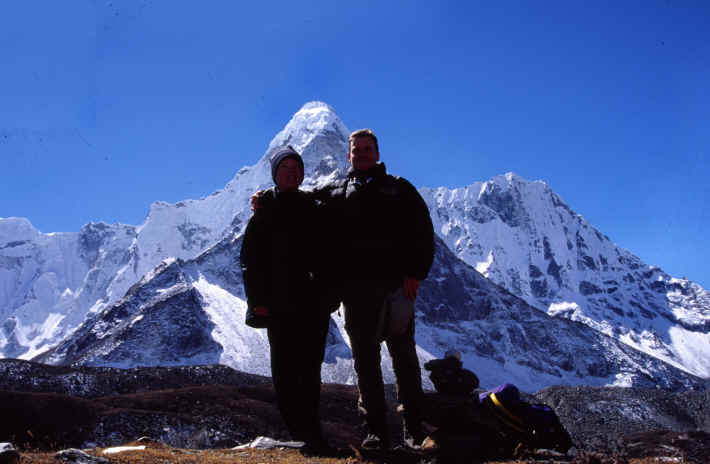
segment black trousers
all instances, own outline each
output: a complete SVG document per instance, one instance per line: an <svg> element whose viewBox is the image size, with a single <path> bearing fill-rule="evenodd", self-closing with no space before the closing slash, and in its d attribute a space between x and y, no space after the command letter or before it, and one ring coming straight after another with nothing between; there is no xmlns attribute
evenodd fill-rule
<svg viewBox="0 0 710 464"><path fill-rule="evenodd" d="M322 440L319 412L321 377L321 366L324 356L326 339L330 318L326 314L312 317L296 317L273 320L267 329L268 338L270 346L272 379L280 412L292 438L299 441L314 443Z"/></svg>
<svg viewBox="0 0 710 464"><path fill-rule="evenodd" d="M392 360L393 367L396 378L398 401L404 408L404 424L409 431L419 431L421 424L421 410L423 398L421 379L421 371L416 353L415 334L415 324L413 314L406 331L394 334L387 321L388 304L393 292L381 290L371 292L363 292L344 301L346 323L345 327L350 339L359 392L358 408L369 431L384 437L387 432L384 386L381 368L381 342L385 342Z"/></svg>

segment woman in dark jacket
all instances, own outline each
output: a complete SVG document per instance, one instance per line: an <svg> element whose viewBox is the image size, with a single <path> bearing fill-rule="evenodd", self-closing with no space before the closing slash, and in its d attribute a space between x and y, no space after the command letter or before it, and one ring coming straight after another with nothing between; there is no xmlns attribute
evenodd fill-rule
<svg viewBox="0 0 710 464"><path fill-rule="evenodd" d="M319 237L323 230L315 202L298 189L303 179L304 171L303 162L299 154L289 146L275 152L271 158L272 177L276 187L266 192L261 207L256 210L245 231L240 258L249 312L247 323L256 327L266 327L270 346L272 378L281 414L293 439L306 442L306 448L317 453L327 448L321 432L319 415L320 375L329 323L330 308L324 306L322 289L318 288L324 260L319 251Z"/></svg>

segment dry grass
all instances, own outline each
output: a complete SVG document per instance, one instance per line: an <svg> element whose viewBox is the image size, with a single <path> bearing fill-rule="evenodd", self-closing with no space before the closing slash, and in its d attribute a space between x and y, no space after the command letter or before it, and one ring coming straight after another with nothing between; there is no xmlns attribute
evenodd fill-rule
<svg viewBox="0 0 710 464"><path fill-rule="evenodd" d="M345 464L357 462L354 458L342 459L305 457L296 451L276 450L216 450L150 449L142 451L128 451L109 456L102 455L102 450L96 449L88 453L107 459L112 463L131 464L237 464L311 464L315 461L328 464ZM57 464L58 462L51 453L39 453L37 454L22 454L21 464Z"/></svg>
<svg viewBox="0 0 710 464"><path fill-rule="evenodd" d="M307 457L294 450L236 450L232 449L206 450L176 449L159 443L141 443L133 442L126 446L146 445L146 450L126 451L117 454L103 455L104 449L99 448L87 451L89 454L107 459L110 463L121 464L316 464L353 464L357 463L378 464L417 464L423 461L421 457L404 459L395 455L388 458L381 457L371 459L353 454L351 457L339 458ZM628 459L598 456L581 456L567 463L574 464L666 464L670 461L659 458ZM21 453L21 464L57 464L55 453L39 452ZM547 462L565 462L557 460L544 461L523 459L511 461L489 461L475 464L527 464ZM680 460L672 462L682 464L688 461Z"/></svg>

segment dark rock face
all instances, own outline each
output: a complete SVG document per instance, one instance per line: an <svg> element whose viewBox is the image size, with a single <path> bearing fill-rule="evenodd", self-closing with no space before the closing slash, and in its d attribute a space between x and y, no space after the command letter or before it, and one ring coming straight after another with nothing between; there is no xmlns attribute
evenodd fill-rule
<svg viewBox="0 0 710 464"><path fill-rule="evenodd" d="M487 293L485 289L481 287L481 283L471 272L467 271L468 267L455 257L441 239L435 236L435 253L434 264L428 278L421 283L420 292L416 302L416 309L424 314L426 319L433 322L444 322L460 320L478 320L486 317L494 309L490 303L485 301ZM472 294L480 296L480 298L471 298Z"/></svg>
<svg viewBox="0 0 710 464"><path fill-rule="evenodd" d="M56 351L64 353L66 360L73 364L96 365L118 365L124 363L131 365L172 365L184 363L186 359L196 356L205 357L210 355L215 361L219 359L220 346L209 337L213 324L200 309L199 296L193 289L183 289L167 295L154 303L134 313L130 304L116 305L102 315L102 319L113 319L116 325L115 330L105 336L98 337L94 331L87 330L86 335L61 344L53 351L48 352L45 356L50 356ZM164 330L170 326L170 330Z"/></svg>
<svg viewBox="0 0 710 464"><path fill-rule="evenodd" d="M475 206L469 211L468 217L474 222L480 224L484 224L492 221L499 216L493 211L489 208L481 206Z"/></svg>
<svg viewBox="0 0 710 464"><path fill-rule="evenodd" d="M81 228L79 234L80 256L91 266L97 259L99 249L104 241L110 238L112 231L105 223L88 223Z"/></svg>
<svg viewBox="0 0 710 464"><path fill-rule="evenodd" d="M563 270L562 266L558 265L558 263L552 258L549 263L547 270L547 274L553 277L557 283L558 287L562 285L562 280L561 271Z"/></svg>
<svg viewBox="0 0 710 464"><path fill-rule="evenodd" d="M600 388L590 387L562 387L558 386L541 390L534 395L535 400L549 405L556 411L565 427L570 433L578 448L616 453L622 452L634 440L624 439L626 435L658 430L685 432L699 430L710 433L710 410L708 406L710 399L710 392L691 391L679 393L672 393L655 389L651 390L645 389L609 387Z"/></svg>
<svg viewBox="0 0 710 464"><path fill-rule="evenodd" d="M531 264L529 266L529 276L534 279L542 276L543 275L542 271L536 266Z"/></svg>
<svg viewBox="0 0 710 464"><path fill-rule="evenodd" d="M88 399L106 396L137 393L155 390L174 389L183 387L221 384L239 386L256 385L270 383L271 379L267 377L240 372L223 365L161 367L142 367L127 369L96 367L75 367L53 366L34 362L12 359L0 359L0 390L37 393L54 393Z"/></svg>
<svg viewBox="0 0 710 464"><path fill-rule="evenodd" d="M239 229L234 229L226 234L224 238L197 257L194 261L190 261L206 275L223 283L224 289L241 298L246 299L243 283L241 269L239 265L239 255L242 247L243 235L234 235L234 231Z"/></svg>
<svg viewBox="0 0 710 464"><path fill-rule="evenodd" d="M590 282L585 281L581 281L579 285L579 292L584 296L600 293L602 293L602 289Z"/></svg>
<svg viewBox="0 0 710 464"><path fill-rule="evenodd" d="M177 228L184 240L181 248L188 250L193 249L203 249L209 244L209 240L205 237L209 237L210 231L208 228L192 223L187 222L178 226Z"/></svg>
<svg viewBox="0 0 710 464"><path fill-rule="evenodd" d="M537 298L543 298L548 295L548 291L547 280L543 278L539 280L531 280L530 285L532 294Z"/></svg>
<svg viewBox="0 0 710 464"><path fill-rule="evenodd" d="M527 214L525 210L521 205L523 203L514 195L519 195L519 191L512 189L504 189L493 182L488 182L479 196L479 202L487 206L497 213L501 220L512 227L516 227L526 223Z"/></svg>
<svg viewBox="0 0 710 464"><path fill-rule="evenodd" d="M4 348L4 354L7 356L18 357L28 351L28 348L22 346L19 342L16 331L17 321L14 317L9 317L1 327L7 343Z"/></svg>
<svg viewBox="0 0 710 464"><path fill-rule="evenodd" d="M457 258L440 239L436 238L435 260L429 277L422 282L416 304L417 312L424 315L424 321L437 327L448 329L454 324L463 321L477 321L476 325L464 331L457 331L457 343L471 348L478 354L503 363L511 361L530 368L534 372L547 374L560 378L568 372L588 381L590 377L605 378L615 373L634 373L632 382L636 386L649 388L658 385L662 388L673 390L702 387L704 382L581 324L560 318L554 318L533 308L504 289L496 285ZM649 375L637 369L639 365L654 366L660 374Z"/></svg>

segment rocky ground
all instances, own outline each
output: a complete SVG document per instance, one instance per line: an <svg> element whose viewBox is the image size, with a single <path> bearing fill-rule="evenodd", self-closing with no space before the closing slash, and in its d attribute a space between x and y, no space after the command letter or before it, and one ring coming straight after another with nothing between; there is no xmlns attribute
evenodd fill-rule
<svg viewBox="0 0 710 464"><path fill-rule="evenodd" d="M11 442L22 452L35 449L33 456L46 456L65 448L99 449L129 443L145 436L166 448L183 450L187 459L195 452L210 456L263 435L284 440L289 438L275 405L275 397L268 378L236 372L223 366L124 369L61 368L15 360L0 360L0 403L2 410L0 425L0 442ZM552 387L536 393L530 399L548 404L555 409L576 444L578 455L548 457L552 460L572 462L609 462L613 459L666 456L698 463L710 462L710 420L708 392L669 393L659 390L577 387ZM353 386L326 384L322 390L322 414L325 431L333 445L350 454L351 458L382 462L420 462L424 457L407 454L357 457L349 446L359 443L363 433L357 427L356 390ZM206 457L197 460L168 460L162 462L212 462ZM297 458L283 457L268 462L298 462ZM162 461L113 460L109 462L158 462ZM392 411L390 423L397 424L397 419ZM538 458L521 456L533 463ZM28 456L21 462L35 462ZM393 424L392 435L398 435Z"/></svg>
<svg viewBox="0 0 710 464"><path fill-rule="evenodd" d="M54 464L61 462L76 464L166 464L267 464L350 464L361 463L384 464L461 464L465 463L508 464L540 464L544 463L569 464L632 464L707 463L707 455L693 455L689 453L686 457L673 457L667 452L649 457L632 457L621 455L610 455L594 452L581 452L573 456L557 456L542 452L535 454L523 453L509 460L459 460L447 461L430 455L399 450L376 454L364 454L356 450L347 450L341 457L316 457L304 455L297 450L289 449L225 449L201 450L174 448L157 442L149 443L142 440L128 443L118 449L112 448L95 448L84 450L68 449L57 452L22 451L15 454L19 461L4 460L0 451L0 462L19 462L23 464Z"/></svg>

